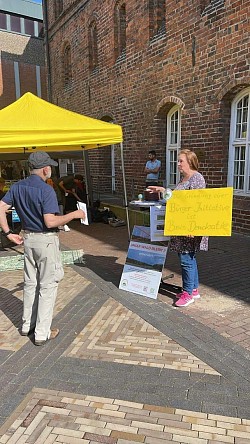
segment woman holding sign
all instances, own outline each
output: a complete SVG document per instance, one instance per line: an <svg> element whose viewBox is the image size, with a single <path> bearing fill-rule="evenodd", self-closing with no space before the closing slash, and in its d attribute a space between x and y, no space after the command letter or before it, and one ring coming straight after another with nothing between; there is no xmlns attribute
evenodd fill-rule
<svg viewBox="0 0 250 444"><path fill-rule="evenodd" d="M206 237L186 235L188 236L175 236L171 237L169 247L171 251L176 251L179 255L182 272L182 292L177 295L177 300L174 304L178 307L184 307L189 305L194 302L195 299L200 298L198 287L199 285L198 271L196 259L196 252L200 250L208 251L208 238ZM178 190L182 190L201 189L207 187L203 176L198 171L198 160L196 155L193 151L186 149L179 151L178 160L178 168L181 175L181 178L175 189ZM159 191L164 193L165 189L161 187L155 187L151 186L150 188L154 191Z"/></svg>

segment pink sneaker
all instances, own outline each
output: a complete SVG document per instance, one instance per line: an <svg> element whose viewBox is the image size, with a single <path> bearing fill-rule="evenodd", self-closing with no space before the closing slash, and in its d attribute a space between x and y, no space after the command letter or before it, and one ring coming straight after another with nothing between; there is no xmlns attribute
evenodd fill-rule
<svg viewBox="0 0 250 444"><path fill-rule="evenodd" d="M192 296L195 300L196 299L200 298L199 290L198 289L194 289L192 292Z"/></svg>
<svg viewBox="0 0 250 444"><path fill-rule="evenodd" d="M191 294L190 296L185 290L184 292L183 290L182 295L175 303L175 306L179 307L183 307L187 306L195 301L194 300Z"/></svg>
<svg viewBox="0 0 250 444"><path fill-rule="evenodd" d="M196 299L200 298L200 295L198 289L194 289L192 292L192 296L195 300ZM184 292L183 290L181 293L176 294L176 298L179 299L181 298Z"/></svg>

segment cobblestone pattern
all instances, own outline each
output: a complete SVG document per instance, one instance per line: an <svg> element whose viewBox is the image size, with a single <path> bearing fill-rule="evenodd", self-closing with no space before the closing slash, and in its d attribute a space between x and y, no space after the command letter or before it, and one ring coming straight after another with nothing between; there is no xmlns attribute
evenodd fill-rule
<svg viewBox="0 0 250 444"><path fill-rule="evenodd" d="M91 264L90 255L95 272L106 272L105 281L86 267L72 266L74 277L64 292L65 299L55 317L54 324L60 328L60 336L43 347L35 347L32 342L32 338L26 339L24 346L14 353L8 350L0 350L0 424L6 423L2 434L14 423L12 414L15 409L20 413L29 398L33 402L32 407L21 420L26 422L26 431L41 412L41 404L43 409L54 408L52 421L60 420L54 425L65 430L65 415L61 415L63 398L81 399L87 396L95 397L95 402L107 404L109 399L145 405L154 405L156 409L164 408L189 411L199 423L200 414L206 415L206 420L210 419L208 415L219 415L224 418L223 422L234 424L233 418L238 418L236 424L248 426L241 418L250 419L250 378L249 374L250 354L246 349L219 334L198 320L198 316L190 316L189 306L186 311L178 310L160 301L154 301L119 290L110 281L110 277L118 276L118 270L114 264L114 256L119 243L117 239L117 246L107 250L109 261L100 247L97 254L92 240L91 254L86 255L87 265ZM148 324L159 333L158 338L165 336L197 358L215 370L219 374L212 374L158 367L152 367L95 359L80 359L65 356L64 353L106 303L109 298L113 298L124 313L132 312L142 326ZM99 438L95 432L93 436L84 434L84 440L90 443L103 442L107 439L116 439L119 444L128 443L130 437L103 436ZM186 436L181 434L181 440L169 442L194 443L202 439L208 444L222 442L215 438ZM74 437L58 434L56 438L48 436L44 441L52 439L74 443ZM161 443L162 439L145 433L145 442L150 444ZM245 443L242 435L232 436L235 444ZM223 293L221 283L227 280L219 277L217 291ZM22 442L23 436L10 437L10 442ZM249 279L247 273L241 291L241 295ZM228 434L229 425L226 432L221 434L224 440L232 435ZM71 298L69 287L75 288L75 295ZM55 390L49 396L42 389ZM32 388L39 395L33 401ZM28 442L39 442L35 435ZM108 261L108 270L99 268L99 263L106 267ZM18 312L16 301L11 310ZM62 391L60 399L52 397ZM133 421L140 421L133 412ZM245 272L249 264L245 259L246 267L241 269ZM55 404L44 404L44 400L54 402ZM80 247L81 239L78 232L78 247ZM16 286L13 278L7 281ZM203 304L203 297L195 306ZM2 273L0 278L5 280L6 274ZM67 275L62 284L68 284ZM102 231L100 239L100 246L104 235ZM224 297L231 295L228 289L228 294L224 293ZM164 444L169 441L165 435ZM217 422L216 429L222 428ZM209 433L208 429L199 432ZM211 319L214 311L210 309ZM214 261L218 271L218 262ZM43 411L47 419L48 412ZM103 242L103 249L108 247ZM229 271L233 270L231 262ZM112 240L115 235L112 229Z"/></svg>
<svg viewBox="0 0 250 444"><path fill-rule="evenodd" d="M0 350L18 351L29 339L25 337L20 336L21 321L22 313L23 273L22 271L17 270L1 273L0 304ZM54 312L54 316L58 313L78 294L80 289L82 290L88 286L89 282L69 267L64 267L65 275L63 281L59 284L58 295L56 301Z"/></svg>
<svg viewBox="0 0 250 444"><path fill-rule="evenodd" d="M1 394L0 399L0 423L4 423L8 417L33 387L40 387L73 392L77 394L120 399L128 401L152 404L207 413L211 413L250 419L250 392L248 372L249 364L247 357L239 353L239 347L232 351L229 347L226 338L222 344L217 334L210 338L206 329L200 338L201 332L194 322L189 323L188 318L165 304L150 301L116 289L113 285L105 282L86 268L73 267L90 283L79 294L58 313L54 321L60 329L60 336L43 347L33 347L32 338L18 351L10 356L1 350L0 355L2 361L0 379ZM183 347L188 333L185 347L190 353L197 356L213 368L219 367L221 375L180 371L173 369L141 366L95 360L70 358L62 355L68 349L74 340L96 314L111 295L118 300L123 299L122 304L165 334ZM217 342L216 350L212 339ZM225 356L221 359L222 348Z"/></svg>
<svg viewBox="0 0 250 444"><path fill-rule="evenodd" d="M202 298L189 306L179 310L187 313L192 318L199 321L213 329L226 338L250 351L250 296L249 292L250 284L250 237L235 235L231 237L209 238L209 251L196 254L199 266L200 284L200 290ZM127 253L128 244L126 227L120 227L118 235L114 228L100 224L92 224L87 229L74 222L75 230L71 230L70 238L65 232L60 234L62 242L70 248L84 248L87 266L104 279L112 282L118 287ZM174 272L174 278L166 280L166 284L160 288L158 299L169 305L173 304L175 294L180 291L181 282L180 267L178 257L175 253L170 252L167 256L165 269L163 273L164 277Z"/></svg>
<svg viewBox="0 0 250 444"><path fill-rule="evenodd" d="M133 312L127 309L121 304L110 298L82 331L75 339L69 349L65 351L64 355L84 359L94 359L121 363L173 369L212 374L219 374L216 371L190 353L170 338L160 332Z"/></svg>
<svg viewBox="0 0 250 444"><path fill-rule="evenodd" d="M19 444L27 443L48 444L54 443L87 444L101 443L112 444L140 443L151 444L165 444L169 443L184 444L213 444L217 443L246 444L250 442L250 420L203 413L195 413L191 411L147 404L130 402L118 399L94 397L88 395L84 396L57 391L33 389L26 399L13 415L9 418L8 423L0 431L0 443Z"/></svg>

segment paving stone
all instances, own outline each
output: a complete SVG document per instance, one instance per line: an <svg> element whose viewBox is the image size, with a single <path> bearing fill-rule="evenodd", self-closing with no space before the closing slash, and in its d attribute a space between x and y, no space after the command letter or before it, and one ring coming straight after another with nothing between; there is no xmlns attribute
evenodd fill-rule
<svg viewBox="0 0 250 444"><path fill-rule="evenodd" d="M61 391L68 392L75 396L95 395L101 397L122 399L127 403L155 404L155 407L173 409L178 408L190 410L198 421L197 412L212 413L218 412L232 417L249 418L249 403L247 394L250 390L248 369L250 357L249 349L241 347L244 338L239 336L248 329L249 320L241 313L242 320L236 319L237 311L225 317L200 310L203 300L184 311L175 309L164 302L154 301L118 290L114 284L105 282L90 270L74 266L67 269L67 274L70 278L58 299L54 321L62 329L58 340L52 341L41 348L35 347L29 339L20 337L17 329L21 321L21 274L12 274L11 279L3 273L1 277L5 290L4 298L9 301L12 288L17 288L13 301L16 312L11 318L14 326L12 336L15 340L6 345L11 350L0 350L1 380L4 384L1 393L3 401L13 410L16 403L13 398L17 393L21 401L35 386L56 389L54 396ZM67 357L68 347L77 347L76 339L93 320L100 310L108 306L110 297L113 305L120 308L122 315L113 333L118 358L106 362L101 360L106 352L104 346L110 347L113 338L107 330L107 340L102 349L94 357L90 355L84 359L79 358L79 349L73 357ZM133 318L128 319L126 328L133 326L132 337L140 343L146 336L147 345L140 354L140 348L134 354L134 358L143 357L144 363L163 365L160 359L164 359L164 366L173 352L186 348L181 369L142 366L137 363L124 363L124 357L131 354L131 347L136 350L136 343L129 344L121 340L125 317L130 309ZM33 441L40 434L50 433L45 423L41 422L41 429L34 430ZM204 370L204 362L206 367L210 366L221 374L197 373ZM159 343L159 337L170 341L171 346L166 355L166 347ZM93 333L94 337L102 334L101 317ZM97 415L86 419L97 420L98 414L78 411L80 415ZM152 341L152 332L157 332L158 347ZM200 433L210 433L203 428L207 424L199 422ZM151 437L159 440L163 438L146 436L145 442L150 442ZM105 422L109 415L102 415L101 421ZM2 410L0 420L7 417ZM152 416L152 424L156 424L156 416ZM140 418L138 414L134 420L140 423ZM203 361L198 369L197 361ZM177 421L181 421L180 415L176 415ZM122 352L122 360L118 354ZM230 335L223 338L222 334ZM221 328L219 333L215 328ZM241 428L240 433L246 432ZM114 316L114 309L110 316ZM186 364L190 366L184 370Z"/></svg>
<svg viewBox="0 0 250 444"><path fill-rule="evenodd" d="M239 406L238 408L237 406L237 416L240 418L244 418L250 420L250 411L249 407L243 407Z"/></svg>
<svg viewBox="0 0 250 444"><path fill-rule="evenodd" d="M0 418L1 416L5 417L9 416L18 405L19 405L23 398L24 397L17 394L11 396L11 398L5 399L4 404L1 404L0 409Z"/></svg>
<svg viewBox="0 0 250 444"><path fill-rule="evenodd" d="M73 392L77 392L79 385L78 383L71 382L67 382L55 380L53 380L50 385L50 389L51 388L58 390L63 390Z"/></svg>
<svg viewBox="0 0 250 444"><path fill-rule="evenodd" d="M137 365L161 365L162 367L184 369L188 370L192 368L197 370L202 368L204 372L216 373L212 368L201 362L196 358L194 360L191 353L181 347L171 339L167 337L130 311L125 309L124 307L113 300L109 299L96 314L92 320L74 340L70 348L65 353L66 356L76 356L79 358L86 359L90 358L99 360L103 359L107 361L130 363L134 360ZM151 338L158 338L158 343L151 347L150 338L148 344L147 339L148 335ZM137 343L131 342L131 328L134 329L133 335L133 339L137 338ZM123 332L123 324L125 325L129 335ZM107 321L109 325L108 332L112 331L113 335L107 334ZM164 351L169 351L169 358L164 356ZM172 353L174 345L176 354ZM100 328L100 321L104 325ZM103 316L106 321L102 322ZM108 313L108 319L105 318ZM187 361L185 364L184 359Z"/></svg>
<svg viewBox="0 0 250 444"><path fill-rule="evenodd" d="M205 412L212 413L217 415L232 416L234 417L237 416L237 408L233 406L223 405L218 404L207 401L206 401L202 403L202 410L200 411Z"/></svg>
<svg viewBox="0 0 250 444"><path fill-rule="evenodd" d="M4 350L0 350L0 365L6 361L12 354L10 351Z"/></svg>
<svg viewBox="0 0 250 444"><path fill-rule="evenodd" d="M220 384L207 383L206 381L205 386L206 391L210 391L211 390L212 392L224 394L237 397L239 395L237 386L231 383L232 384L227 383L227 385L223 384L219 385Z"/></svg>

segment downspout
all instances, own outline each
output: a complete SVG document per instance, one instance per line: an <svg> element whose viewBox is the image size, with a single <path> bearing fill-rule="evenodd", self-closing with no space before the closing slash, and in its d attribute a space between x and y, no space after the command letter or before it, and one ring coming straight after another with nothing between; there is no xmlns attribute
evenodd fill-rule
<svg viewBox="0 0 250 444"><path fill-rule="evenodd" d="M43 0L43 13L44 33L44 37L45 51L47 66L47 76L48 96L48 101L52 103L52 94L51 75L51 70L50 53L49 46L48 27L48 17L47 4L47 0Z"/></svg>

